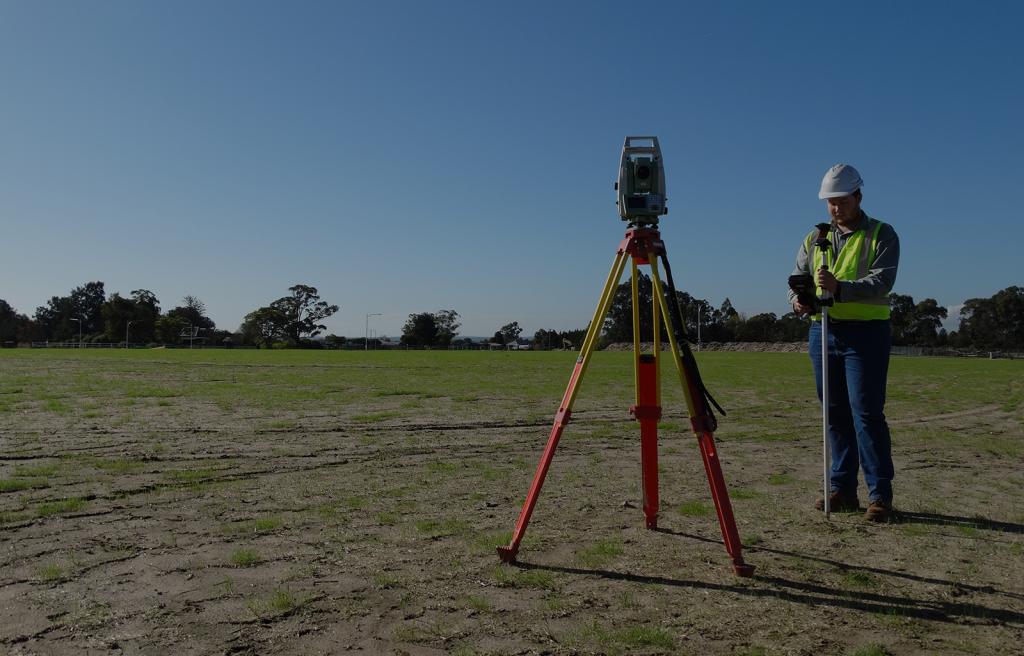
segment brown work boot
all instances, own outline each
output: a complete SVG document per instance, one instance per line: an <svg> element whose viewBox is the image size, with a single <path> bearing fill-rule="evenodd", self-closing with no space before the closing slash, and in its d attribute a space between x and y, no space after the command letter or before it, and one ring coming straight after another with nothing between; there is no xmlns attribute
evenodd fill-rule
<svg viewBox="0 0 1024 656"><path fill-rule="evenodd" d="M859 500L856 493L847 493L839 491L834 491L829 495L830 512L857 512L859 509ZM819 498L816 503L815 507L820 511L824 511L825 507L823 498Z"/></svg>
<svg viewBox="0 0 1024 656"><path fill-rule="evenodd" d="M871 500L864 517L869 521L882 523L891 521L893 515L893 511L891 503L880 500Z"/></svg>

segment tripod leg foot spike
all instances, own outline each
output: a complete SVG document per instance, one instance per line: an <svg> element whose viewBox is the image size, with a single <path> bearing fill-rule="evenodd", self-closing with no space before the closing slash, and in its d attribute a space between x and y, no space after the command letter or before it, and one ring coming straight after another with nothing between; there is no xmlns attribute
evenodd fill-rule
<svg viewBox="0 0 1024 656"><path fill-rule="evenodd" d="M511 564L516 562L517 550L512 549L511 547L504 546L495 547L501 561L505 563Z"/></svg>
<svg viewBox="0 0 1024 656"><path fill-rule="evenodd" d="M742 577L751 577L755 569L754 565L743 563L733 563L734 570L736 575Z"/></svg>

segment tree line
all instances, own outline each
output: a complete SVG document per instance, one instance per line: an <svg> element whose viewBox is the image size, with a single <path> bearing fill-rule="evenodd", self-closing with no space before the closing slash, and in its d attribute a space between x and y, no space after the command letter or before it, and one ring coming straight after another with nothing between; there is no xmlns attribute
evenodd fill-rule
<svg viewBox="0 0 1024 656"><path fill-rule="evenodd" d="M248 313L235 331L221 329L208 317L205 304L195 296L185 296L180 303L164 313L155 294L147 289L133 290L127 297L115 292L107 297L102 281L84 283L64 296L53 296L30 317L17 312L6 301L0 298L0 345L30 342L57 341L176 344L197 340L216 345L315 347L365 346L365 339L330 335L317 339L326 329L323 322L340 308L321 299L316 287L300 284L290 287L286 295ZM910 295L889 294L893 345L1015 351L1024 350L1024 288L1011 286L987 298L968 299L959 311L959 329L948 333L942 326L948 310L929 297L917 303ZM742 315L727 298L717 307L684 291L676 294L689 338L706 342L789 342L806 340L809 318L795 313ZM408 314L400 339L402 345L414 348L446 348L471 344L470 338L459 338L460 314L453 309ZM516 320L499 327L489 341L496 344L528 345L538 349L580 348L587 328L564 331L541 328L527 339ZM619 284L602 329L600 345L633 341L631 282ZM641 339L649 341L652 335L652 284L648 275L641 273L638 278Z"/></svg>
<svg viewBox="0 0 1024 656"><path fill-rule="evenodd" d="M338 311L339 307L321 300L315 287L299 284L289 288L289 294L249 313L236 331L220 329L208 315L205 304L194 295L185 296L180 304L163 313L157 295L146 289L133 290L127 297L115 292L107 297L103 282L95 281L78 286L65 296L53 296L30 317L16 312L7 301L0 299L0 344L9 345L28 342L147 343L176 345L196 340L210 344L268 346L281 343L290 346L305 346L326 329L322 321Z"/></svg>

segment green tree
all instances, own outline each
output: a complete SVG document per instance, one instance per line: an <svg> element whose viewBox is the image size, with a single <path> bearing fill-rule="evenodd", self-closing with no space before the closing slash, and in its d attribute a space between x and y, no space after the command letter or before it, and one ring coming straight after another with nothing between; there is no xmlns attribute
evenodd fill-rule
<svg viewBox="0 0 1024 656"><path fill-rule="evenodd" d="M960 326L957 332L957 343L961 345L971 345L977 348L992 350L1024 350L1024 288L1012 286L998 292L988 299L975 298L966 300L960 312Z"/></svg>
<svg viewBox="0 0 1024 656"><path fill-rule="evenodd" d="M451 344L453 339L458 335L458 329L460 328L459 315L455 310L440 310L434 314L434 318L437 329L436 344L441 347L447 347Z"/></svg>
<svg viewBox="0 0 1024 656"><path fill-rule="evenodd" d="M104 303L101 309L105 327L104 340L113 342L124 340L126 336L126 329L129 321L132 321L135 314L135 305L132 300L121 297L116 291Z"/></svg>
<svg viewBox="0 0 1024 656"><path fill-rule="evenodd" d="M942 320L947 318L948 313L946 308L938 305L935 299L928 298L917 304L914 308L914 314L908 334L911 344L933 347L939 343L942 329Z"/></svg>
<svg viewBox="0 0 1024 656"><path fill-rule="evenodd" d="M96 281L74 288L67 297L52 296L45 306L37 307L35 318L45 339L63 340L76 339L80 334L84 339L98 335L103 332L102 306L105 300L104 283Z"/></svg>
<svg viewBox="0 0 1024 656"><path fill-rule="evenodd" d="M762 313L753 316L746 320L737 322L735 334L737 341L756 342L768 342L775 341L777 329L777 316L773 313Z"/></svg>
<svg viewBox="0 0 1024 656"><path fill-rule="evenodd" d="M310 339L320 334L327 327L321 322L339 311L339 306L330 304L320 299L318 291L315 287L302 284L298 284L289 288L291 294L275 301L270 305L286 319L282 330L291 345L300 345L304 339Z"/></svg>
<svg viewBox="0 0 1024 656"><path fill-rule="evenodd" d="M517 343L518 339L522 332L522 329L516 320L501 327L496 334L501 336L501 343L506 344L510 344Z"/></svg>
<svg viewBox="0 0 1024 656"><path fill-rule="evenodd" d="M14 309L7 301L0 299L0 346L9 343L17 343L21 338L24 331L30 320L24 315L17 313Z"/></svg>
<svg viewBox="0 0 1024 656"><path fill-rule="evenodd" d="M910 343L915 314L915 304L912 296L889 293L890 321L892 335L892 344L897 345L906 345Z"/></svg>
<svg viewBox="0 0 1024 656"><path fill-rule="evenodd" d="M158 299L151 291L144 289L139 289L131 291L131 299L135 306L130 334L130 341L147 343L155 340L155 328L156 322L160 317L160 308Z"/></svg>
<svg viewBox="0 0 1024 656"><path fill-rule="evenodd" d="M777 326L777 337L779 341L788 342L802 341L807 339L810 322L809 316L805 315L800 315L794 312L788 312L779 319Z"/></svg>
<svg viewBox="0 0 1024 656"><path fill-rule="evenodd" d="M167 316L176 317L182 319L186 327L190 326L194 329L197 328L203 331L210 331L215 329L215 322L206 315L207 310L205 304L195 296L187 295L182 299L182 305L176 307L167 312Z"/></svg>
<svg viewBox="0 0 1024 656"><path fill-rule="evenodd" d="M530 345L536 350L544 350L557 349L562 347L561 341L557 330L538 329L534 334Z"/></svg>
<svg viewBox="0 0 1024 656"><path fill-rule="evenodd" d="M163 344L178 344L181 340L181 333L189 324L185 319L179 316L169 314L162 317L157 320L155 324L155 334L157 341Z"/></svg>
<svg viewBox="0 0 1024 656"><path fill-rule="evenodd" d="M290 318L278 308L272 305L259 308L246 315L240 329L241 339L244 344L259 345L269 348L276 342L284 340L288 338L287 326Z"/></svg>
<svg viewBox="0 0 1024 656"><path fill-rule="evenodd" d="M403 327L400 343L411 346L429 346L434 344L438 335L438 328L435 314L427 312L410 314Z"/></svg>

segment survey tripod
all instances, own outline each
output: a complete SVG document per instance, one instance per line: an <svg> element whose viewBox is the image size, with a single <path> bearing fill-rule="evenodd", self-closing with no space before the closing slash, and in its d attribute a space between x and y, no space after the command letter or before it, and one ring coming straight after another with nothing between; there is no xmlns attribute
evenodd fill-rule
<svg viewBox="0 0 1024 656"><path fill-rule="evenodd" d="M724 414L703 385L694 357L687 343L686 333L664 244L657 229L648 224L639 223L630 225L619 247L554 421L547 443L509 543L496 549L501 560L508 563L514 562L562 433L570 420L574 402L627 262L631 261L632 320L636 403L630 407L630 413L640 425L642 493L646 528L656 529L659 509L657 447L658 422L661 416L660 354L661 323L664 319L668 339L694 433L697 437L724 541L736 574L740 576L751 576L755 566L744 563L742 549L713 436L717 423L711 405ZM653 348L651 353L641 353L639 293L639 268L642 264L649 266L652 289ZM658 271L659 258L663 265L666 276L664 285Z"/></svg>

